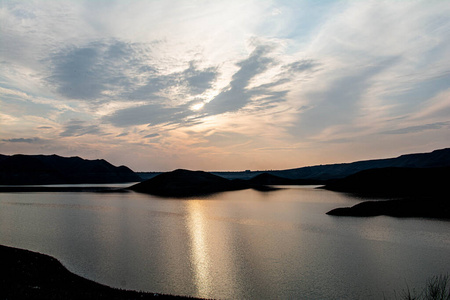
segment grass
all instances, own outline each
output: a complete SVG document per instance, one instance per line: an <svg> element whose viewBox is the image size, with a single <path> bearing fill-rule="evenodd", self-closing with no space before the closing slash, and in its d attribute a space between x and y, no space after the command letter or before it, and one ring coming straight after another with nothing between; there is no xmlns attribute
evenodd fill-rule
<svg viewBox="0 0 450 300"><path fill-rule="evenodd" d="M411 291L408 285L405 291L404 289L401 295L400 294L401 299L408 300L450 300L450 274L445 274L447 275L442 275L434 276L427 280L426 286L421 292L417 294L415 290Z"/></svg>

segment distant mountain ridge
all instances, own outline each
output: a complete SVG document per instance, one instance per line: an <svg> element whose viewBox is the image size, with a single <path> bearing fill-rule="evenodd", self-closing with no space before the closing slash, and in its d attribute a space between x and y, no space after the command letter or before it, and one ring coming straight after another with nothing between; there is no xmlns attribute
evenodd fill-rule
<svg viewBox="0 0 450 300"><path fill-rule="evenodd" d="M161 172L147 172L135 173L126 166L117 167L102 159L94 160L86 160L79 157L63 157L56 155L0 155L0 185L17 184L17 185L32 184L92 183L139 182L154 177ZM408 154L393 158L368 160L346 163L313 166L282 170L266 171L224 172L208 172L228 179L250 179L264 173L280 177L284 179L314 180L310 182L314 185L317 180L322 181L343 178L361 171L372 169L395 167L400 168L421 168L450 167L450 147L426 153ZM269 178L260 177L253 180L267 184L281 184L279 179ZM300 184L309 184L306 181Z"/></svg>
<svg viewBox="0 0 450 300"><path fill-rule="evenodd" d="M271 174L267 173L262 173L252 178L247 180L248 183L258 185L319 185L324 184L324 182L319 180L311 179L295 179L285 178Z"/></svg>
<svg viewBox="0 0 450 300"><path fill-rule="evenodd" d="M436 150L429 153L407 154L395 158L368 160L349 163L315 166L280 171L273 173L273 174L283 177L291 178L316 179L320 179L324 180L338 178L343 178L361 171L369 169L393 167L406 168L420 168L443 167L450 166L450 148Z"/></svg>
<svg viewBox="0 0 450 300"><path fill-rule="evenodd" d="M49 184L67 184L90 183L108 183L131 182L136 182L141 180L139 176L126 166L121 166L117 167L102 159L92 160L88 160L77 157L63 157L56 155L26 155L19 154L15 155L0 155L0 184L5 185Z"/></svg>
<svg viewBox="0 0 450 300"><path fill-rule="evenodd" d="M450 167L450 148L445 148L426 153L407 154L394 158L367 160L348 163L333 164L312 166L284 170L244 172L211 172L214 174L230 179L236 178L245 179L249 179L263 173L267 173L281 177L293 179L304 179L325 180L343 178L361 171L370 169L394 167L403 168L423 168L446 167Z"/></svg>

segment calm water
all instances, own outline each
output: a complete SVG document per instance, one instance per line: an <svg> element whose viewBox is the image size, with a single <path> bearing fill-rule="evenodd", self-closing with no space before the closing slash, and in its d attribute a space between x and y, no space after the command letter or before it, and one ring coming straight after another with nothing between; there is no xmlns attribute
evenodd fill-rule
<svg viewBox="0 0 450 300"><path fill-rule="evenodd" d="M23 248L51 255L57 258L70 270L83 276L111 286L163 293L227 299L273 299L277 298L318 299L378 299L395 297L393 291L401 292L405 287L420 289L429 276L450 273L450 222L419 219L399 219L386 217L360 218L330 217L325 214L331 208L356 204L358 200L345 195L328 191L297 187L266 193L249 190L223 193L203 199L165 199L137 193L119 194L73 193L0 193L0 244Z"/></svg>

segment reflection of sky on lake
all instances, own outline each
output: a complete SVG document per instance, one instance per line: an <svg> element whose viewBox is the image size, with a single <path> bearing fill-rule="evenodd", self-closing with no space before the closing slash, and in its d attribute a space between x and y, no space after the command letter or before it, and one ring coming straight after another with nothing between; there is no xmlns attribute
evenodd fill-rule
<svg viewBox="0 0 450 300"><path fill-rule="evenodd" d="M407 283L412 288L421 287L428 277L447 272L450 261L450 237L448 233L448 222L420 219L399 219L386 217L364 218L343 218L327 216L325 212L336 207L353 205L360 200L329 191L298 187L265 193L249 190L222 193L200 199L180 199L162 198L136 193L117 194L81 193L0 193L0 244L32 250L54 256L73 272L98 282L116 287L162 293L221 299L332 299L377 299L389 296L393 290L400 291Z"/></svg>

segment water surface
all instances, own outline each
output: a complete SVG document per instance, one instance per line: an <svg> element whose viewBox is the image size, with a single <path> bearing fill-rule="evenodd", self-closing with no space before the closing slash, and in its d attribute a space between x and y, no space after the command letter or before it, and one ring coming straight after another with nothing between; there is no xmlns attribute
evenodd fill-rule
<svg viewBox="0 0 450 300"><path fill-rule="evenodd" d="M265 193L252 190L227 192L204 198L182 199L161 198L137 193L112 193L104 194L83 192L73 193L0 193L0 244L23 248L51 255L57 258L71 271L104 284L117 287L163 293L225 299L272 299L276 298L319 299L376 299L392 297L406 287L420 289L428 277L450 272L450 223L446 221L419 219L400 219L388 217L358 218L329 216L324 214L332 208L354 205L360 200L338 193L306 187L294 187L287 189Z"/></svg>

